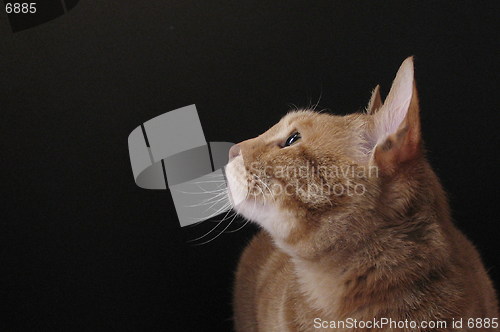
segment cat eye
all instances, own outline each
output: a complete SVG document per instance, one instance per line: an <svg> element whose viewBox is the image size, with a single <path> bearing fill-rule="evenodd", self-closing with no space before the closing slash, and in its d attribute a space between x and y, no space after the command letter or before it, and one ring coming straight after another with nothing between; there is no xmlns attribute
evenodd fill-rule
<svg viewBox="0 0 500 332"><path fill-rule="evenodd" d="M283 147L287 147L293 144L301 138L301 136L299 132L296 132L291 135L291 136L287 138Z"/></svg>

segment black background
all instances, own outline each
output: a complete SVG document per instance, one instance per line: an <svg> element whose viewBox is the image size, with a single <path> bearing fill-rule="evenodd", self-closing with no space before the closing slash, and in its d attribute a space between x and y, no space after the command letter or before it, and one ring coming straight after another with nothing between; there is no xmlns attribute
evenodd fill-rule
<svg viewBox="0 0 500 332"><path fill-rule="evenodd" d="M5 14L0 14L0 134L2 190L0 236L0 331L112 330L231 331L231 287L238 256L257 228L248 226L236 234L225 234L207 245L193 246L186 241L203 233L212 223L185 229L179 227L169 192L141 190L134 184L128 157L127 136L137 125L157 115L193 103L197 105L207 141L240 141L260 134L284 115L291 105L305 106L321 97L319 106L339 115L363 109L374 86L380 82L385 95L400 64L408 55L415 55L416 78L421 100L423 130L431 161L449 194L456 223L477 246L497 286L500 280L498 253L498 109L498 2L364 1L287 1L268 3L225 1L82 1L65 15L40 26L13 34Z"/></svg>

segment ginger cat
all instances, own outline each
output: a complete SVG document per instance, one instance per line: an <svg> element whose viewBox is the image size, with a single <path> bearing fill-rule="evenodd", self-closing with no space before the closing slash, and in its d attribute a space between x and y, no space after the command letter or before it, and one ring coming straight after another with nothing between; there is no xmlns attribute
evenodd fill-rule
<svg viewBox="0 0 500 332"><path fill-rule="evenodd" d="M230 161L225 168L230 197L236 212L261 226L264 230L255 236L242 255L236 275L234 298L235 329L239 332L262 331L446 331L470 329L492 331L498 330L498 306L495 291L475 248L452 223L445 193L426 159L420 131L419 106L413 71L413 58L408 58L401 65L386 100L382 103L378 87L374 90L366 113L337 116L305 110L289 113L278 123L262 135L235 145L230 151Z"/></svg>

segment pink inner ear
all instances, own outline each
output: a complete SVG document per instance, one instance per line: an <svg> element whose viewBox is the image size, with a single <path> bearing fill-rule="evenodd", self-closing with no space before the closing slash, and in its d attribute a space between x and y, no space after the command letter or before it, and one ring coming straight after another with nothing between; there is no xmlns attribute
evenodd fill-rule
<svg viewBox="0 0 500 332"><path fill-rule="evenodd" d="M408 57L402 64L399 69L390 91L380 111L373 115L373 130L369 137L370 143L374 146L384 141L387 136L396 132L405 118L408 111L412 96L414 78L413 61L412 57Z"/></svg>

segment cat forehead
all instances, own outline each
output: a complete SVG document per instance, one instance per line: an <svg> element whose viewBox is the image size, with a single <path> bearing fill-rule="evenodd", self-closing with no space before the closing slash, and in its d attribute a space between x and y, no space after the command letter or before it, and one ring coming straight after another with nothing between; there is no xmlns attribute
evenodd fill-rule
<svg viewBox="0 0 500 332"><path fill-rule="evenodd" d="M269 138L274 138L283 137L292 133L290 132L299 128L296 127L303 127L305 121L311 124L312 120L319 114L312 111L304 110L290 112L281 118L280 121L273 126L266 132L262 136Z"/></svg>
<svg viewBox="0 0 500 332"><path fill-rule="evenodd" d="M320 114L316 112L307 110L300 110L298 111L294 111L290 112L281 119L275 126L279 131L283 130L287 130L298 129L296 127L302 127L313 126L317 121L319 117L330 117L325 114Z"/></svg>
<svg viewBox="0 0 500 332"><path fill-rule="evenodd" d="M325 113L321 113L310 110L298 110L296 111L292 111L287 114L277 123L267 131L262 134L261 138L268 140L279 139L283 139L292 134L296 130L304 134L308 132L314 132L318 135L324 132L339 133L347 129L349 121L349 116L342 116Z"/></svg>
<svg viewBox="0 0 500 332"><path fill-rule="evenodd" d="M346 117L325 113L319 113L314 111L306 110L300 110L291 112L286 115L280 120L276 126L279 131L297 129L303 130L312 129L318 129L322 127L334 127L339 126L345 124Z"/></svg>
<svg viewBox="0 0 500 332"><path fill-rule="evenodd" d="M292 111L288 113L281 119L279 123L286 126L290 126L294 124L294 122L297 122L307 120L311 121L316 119L316 118L320 117L321 114L310 110L298 110L296 111Z"/></svg>

